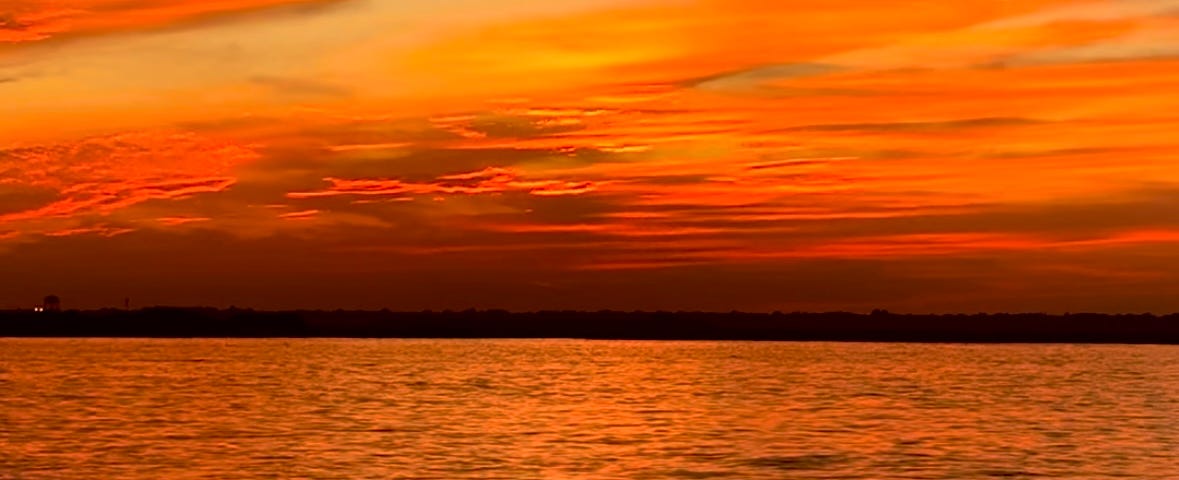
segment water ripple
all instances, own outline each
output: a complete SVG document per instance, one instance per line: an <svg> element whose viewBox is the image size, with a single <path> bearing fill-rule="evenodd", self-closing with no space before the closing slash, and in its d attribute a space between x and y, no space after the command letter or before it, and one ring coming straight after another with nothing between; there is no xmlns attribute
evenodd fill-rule
<svg viewBox="0 0 1179 480"><path fill-rule="evenodd" d="M760 479L1178 478L1179 348L1162 346L841 344L820 343L360 340L0 340L0 479L385 479Z"/></svg>

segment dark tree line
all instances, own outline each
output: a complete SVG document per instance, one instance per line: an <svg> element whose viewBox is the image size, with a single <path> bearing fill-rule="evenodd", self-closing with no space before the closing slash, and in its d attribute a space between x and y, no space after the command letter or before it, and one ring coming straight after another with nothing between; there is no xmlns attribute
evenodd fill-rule
<svg viewBox="0 0 1179 480"><path fill-rule="evenodd" d="M878 310L866 315L843 312L813 313L747 313L576 311L550 311L514 313L499 310L422 312L360 311L296 311L272 312L236 309L182 308L155 308L139 310L107 310L54 312L0 311L0 337L330 337L405 338L554 338L692 340L807 340L850 341L1134 343L1179 344L1179 316L1084 314L1055 315L1037 314L905 315Z"/></svg>

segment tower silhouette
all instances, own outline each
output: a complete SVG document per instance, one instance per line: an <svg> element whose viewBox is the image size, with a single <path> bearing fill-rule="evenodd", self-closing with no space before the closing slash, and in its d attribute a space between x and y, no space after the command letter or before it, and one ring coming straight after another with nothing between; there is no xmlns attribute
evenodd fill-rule
<svg viewBox="0 0 1179 480"><path fill-rule="evenodd" d="M43 307L44 311L49 312L61 312L61 300L58 296L54 295L50 295L45 297L43 301Z"/></svg>

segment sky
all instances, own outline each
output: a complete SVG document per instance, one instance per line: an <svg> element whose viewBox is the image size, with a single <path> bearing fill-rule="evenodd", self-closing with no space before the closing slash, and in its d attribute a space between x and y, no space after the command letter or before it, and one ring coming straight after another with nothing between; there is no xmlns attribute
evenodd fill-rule
<svg viewBox="0 0 1179 480"><path fill-rule="evenodd" d="M1173 312L1179 305L1179 0L964 0L955 2L876 0L0 0L0 308L30 306L52 292L70 309L133 305L202 305L264 308L782 310Z"/></svg>

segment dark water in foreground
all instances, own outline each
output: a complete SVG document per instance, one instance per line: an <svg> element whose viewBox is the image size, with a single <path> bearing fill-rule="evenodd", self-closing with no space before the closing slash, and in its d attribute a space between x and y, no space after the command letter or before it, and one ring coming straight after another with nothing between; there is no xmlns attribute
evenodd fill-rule
<svg viewBox="0 0 1179 480"><path fill-rule="evenodd" d="M0 340L0 479L500 478L504 479L1059 478L1179 479L1179 346L838 344L816 343L362 340Z"/></svg>

